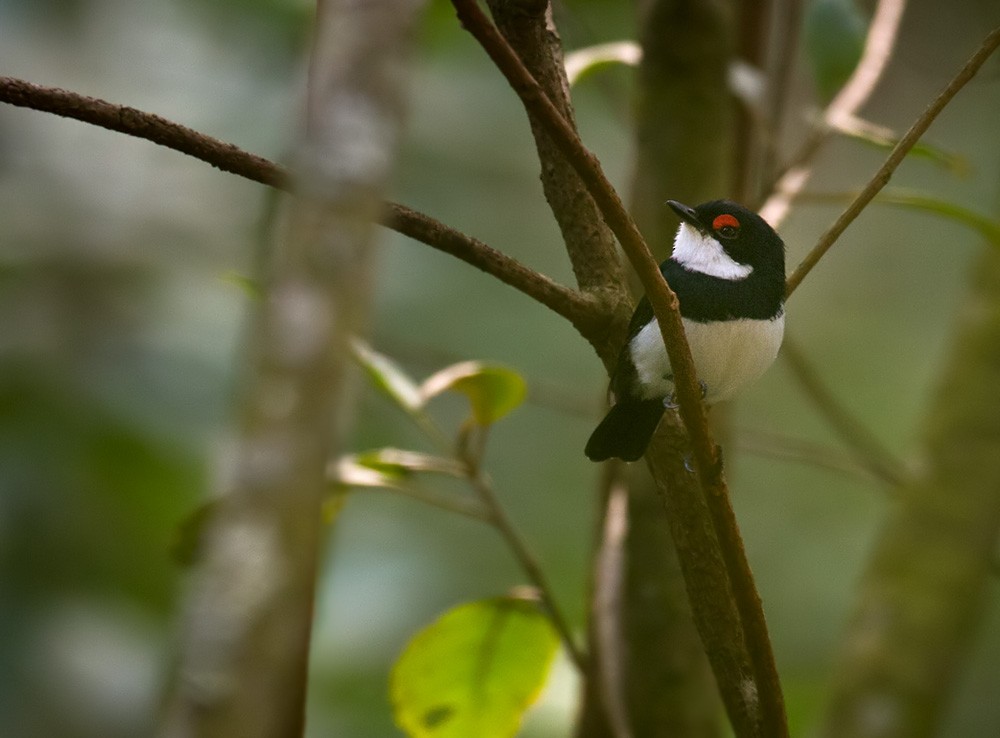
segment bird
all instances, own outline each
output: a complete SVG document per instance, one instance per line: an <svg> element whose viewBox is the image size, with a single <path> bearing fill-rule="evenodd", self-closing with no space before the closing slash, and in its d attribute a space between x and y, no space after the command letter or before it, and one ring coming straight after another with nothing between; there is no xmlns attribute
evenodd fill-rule
<svg viewBox="0 0 1000 738"><path fill-rule="evenodd" d="M777 356L784 334L785 244L773 228L755 212L733 201L722 199L691 207L670 199L667 203L680 219L671 257L660 264L660 271L677 297L681 316L705 402L712 404L729 399L767 370ZM649 300L644 295L631 317L626 338L611 376L610 389L614 404L587 441L584 454L594 462L616 457L628 462L641 458L667 407L675 407L673 376L663 340Z"/></svg>

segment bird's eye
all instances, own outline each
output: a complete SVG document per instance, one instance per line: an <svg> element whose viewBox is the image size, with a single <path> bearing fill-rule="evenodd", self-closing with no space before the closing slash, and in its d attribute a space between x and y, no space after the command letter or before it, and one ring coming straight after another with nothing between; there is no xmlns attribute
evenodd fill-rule
<svg viewBox="0 0 1000 738"><path fill-rule="evenodd" d="M730 214L723 214L716 217L713 221L712 227L720 237L727 239L732 239L736 238L739 232L740 224L736 217Z"/></svg>

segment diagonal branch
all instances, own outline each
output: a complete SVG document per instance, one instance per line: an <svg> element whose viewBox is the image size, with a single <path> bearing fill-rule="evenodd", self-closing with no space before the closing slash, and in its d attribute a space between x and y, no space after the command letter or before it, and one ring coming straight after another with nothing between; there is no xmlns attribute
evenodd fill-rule
<svg viewBox="0 0 1000 738"><path fill-rule="evenodd" d="M554 141L584 181L637 273L657 316L674 373L681 414L691 433L699 470L706 480L719 479L718 452L710 432L696 379L692 357L683 332L677 298L664 279L644 240L603 171L596 157L585 148L575 132L521 62L517 55L473 0L452 0L464 28L474 36L504 75L533 117L546 126Z"/></svg>
<svg viewBox="0 0 1000 738"><path fill-rule="evenodd" d="M977 50L955 76L915 121L893 149L883 164L854 200L823 235L787 280L786 296L790 296L806 276L811 271L844 231L888 182L901 162L941 112L961 89L968 83L1000 44L1000 26L988 34Z"/></svg>
<svg viewBox="0 0 1000 738"><path fill-rule="evenodd" d="M609 321L603 316L597 297L563 286L498 250L443 223L400 204L390 202L382 221L386 227L455 257L515 288L570 321L584 337L591 341L603 332L603 326Z"/></svg>
<svg viewBox="0 0 1000 738"><path fill-rule="evenodd" d="M236 146L211 137L157 115L62 89L40 86L17 78L0 77L0 102L70 118L150 141L201 160L219 169L269 186L287 190L289 175L287 171L270 161L245 151Z"/></svg>
<svg viewBox="0 0 1000 738"><path fill-rule="evenodd" d="M870 96L885 70L897 38L900 24L907 0L879 0L867 34L862 56L848 81L823 112L806 141L801 145L778 179L770 187L772 192L760 209L761 216L777 228L787 215L793 200L799 196L811 174L810 162L831 133L847 121L851 121Z"/></svg>
<svg viewBox="0 0 1000 738"><path fill-rule="evenodd" d="M602 313L608 317L602 333L588 338L606 366L613 366L624 336L632 305L627 289L622 261L615 246L615 237L605 222L586 185L552 140L545 126L529 113L528 118L540 165L540 178L545 198L559 227L579 290L606 304ZM566 121L576 131L562 51L562 43L551 15L553 9L547 0L488 0L487 4L499 30Z"/></svg>
<svg viewBox="0 0 1000 738"><path fill-rule="evenodd" d="M691 436L695 462L709 514L704 522L717 536L750 653L757 698L754 706L760 734L771 736L787 735L783 699L760 601L747 560L730 502L718 448L713 440L697 384L690 349L685 339L676 297L663 278L641 235L595 157L583 145L579 138L514 52L473 0L452 0L459 18L465 28L476 38L516 92L531 115L546 127L551 137L583 180L637 273L654 310L673 370L682 419Z"/></svg>
<svg viewBox="0 0 1000 738"><path fill-rule="evenodd" d="M274 188L288 190L290 186L290 173L278 164L233 145L151 113L65 90L37 85L20 79L0 76L0 102L62 116L147 140L201 160L219 169ZM567 319L587 338L599 333L606 322L602 317L593 298L559 284L499 251L430 217L399 204L388 202L382 218L382 225L462 260L515 288Z"/></svg>
<svg viewBox="0 0 1000 738"><path fill-rule="evenodd" d="M812 403L850 450L851 454L860 466L890 485L899 486L908 478L902 463L889 452L865 425L847 411L824 383L816 370L808 360L797 342L786 335L782 347L782 355L804 393L808 396Z"/></svg>

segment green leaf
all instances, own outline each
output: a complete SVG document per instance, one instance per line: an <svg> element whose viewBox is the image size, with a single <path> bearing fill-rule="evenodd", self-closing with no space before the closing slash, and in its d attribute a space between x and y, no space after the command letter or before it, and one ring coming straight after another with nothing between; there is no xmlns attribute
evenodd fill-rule
<svg viewBox="0 0 1000 738"><path fill-rule="evenodd" d="M185 569L197 563L200 557L203 535L210 519L217 512L219 500L213 499L198 506L176 525L170 545L170 555L174 562Z"/></svg>
<svg viewBox="0 0 1000 738"><path fill-rule="evenodd" d="M419 387L399 366L386 355L376 352L362 339L355 337L351 343L351 348L356 360L363 368L375 386L409 414L416 414L422 409L424 401Z"/></svg>
<svg viewBox="0 0 1000 738"><path fill-rule="evenodd" d="M812 0L807 7L804 22L804 48L810 62L820 98L825 102L830 101L849 79L861 57L864 47L867 23L853 0Z"/></svg>
<svg viewBox="0 0 1000 738"><path fill-rule="evenodd" d="M260 300L263 296L263 289L260 282L253 278L235 271L228 271L220 276L220 280L225 283L236 286L245 293L245 295L255 300Z"/></svg>
<svg viewBox="0 0 1000 738"><path fill-rule="evenodd" d="M883 150L892 150L902 137L891 129L854 116L849 122L842 122L836 126L837 132L847 137L876 147ZM971 168L967 158L930 143L920 141L911 148L907 156L926 159L957 176L967 176Z"/></svg>
<svg viewBox="0 0 1000 738"><path fill-rule="evenodd" d="M394 666L390 679L390 694L397 724L412 738L507 738L516 734L525 711L537 698L547 678L559 641L550 623L533 601L508 597L477 601L461 605L447 612L411 640Z"/></svg>
<svg viewBox="0 0 1000 738"><path fill-rule="evenodd" d="M410 450L387 447L350 456L345 458L349 464L367 471L373 471L391 480L402 480L416 473L437 473L460 477L465 476L465 469L460 463L452 459Z"/></svg>
<svg viewBox="0 0 1000 738"><path fill-rule="evenodd" d="M473 420L479 425L486 426L500 419L522 403L526 394L526 381L516 372L503 366L474 361L467 361L447 367L428 378L419 389L425 401L448 390L456 391L466 395L469 401Z"/></svg>
<svg viewBox="0 0 1000 738"><path fill-rule="evenodd" d="M1000 246L1000 221L989 218L957 204L901 188L895 188L885 191L876 197L876 202L925 211L963 224L977 231L995 246Z"/></svg>
<svg viewBox="0 0 1000 738"><path fill-rule="evenodd" d="M641 59L642 51L640 45L633 41L624 41L600 44L579 49L565 55L565 66L568 82L571 86L576 84L581 78L601 67L613 64L623 64L629 66L637 66Z"/></svg>
<svg viewBox="0 0 1000 738"><path fill-rule="evenodd" d="M406 475L405 471L387 466L378 468L359 462L356 455L347 455L332 463L328 468L328 479L340 488L357 487L369 487L392 489L398 489Z"/></svg>

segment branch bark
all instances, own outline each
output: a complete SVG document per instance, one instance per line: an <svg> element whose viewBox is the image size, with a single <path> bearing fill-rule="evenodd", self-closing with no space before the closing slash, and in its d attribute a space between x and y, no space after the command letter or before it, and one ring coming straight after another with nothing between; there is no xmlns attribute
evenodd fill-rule
<svg viewBox="0 0 1000 738"><path fill-rule="evenodd" d="M738 627L731 632L730 647L749 656L752 678L732 681L726 678L738 669L716 672L722 692L730 692L730 698L723 697L727 707L741 705L749 709L749 719L736 710L730 716L739 735L787 735L783 700L760 602L731 507L718 449L712 438L695 375L690 350L685 339L676 298L662 276L639 231L593 155L582 144L571 127L496 28L488 20L473 0L452 0L463 26L476 38L521 99L529 113L543 123L550 136L584 182L635 269L653 307L674 373L681 418L689 433L699 482L703 491L702 506L692 506L689 511L702 524L694 527L694 534L700 534L706 549L714 549L725 564L722 582L688 580L689 591L704 586L725 589L727 581L730 587L729 609L735 607L745 640ZM664 484L669 486L671 473L681 479L676 465L665 472L665 467L655 468ZM703 634L715 627L711 621L699 621L699 631ZM670 450L679 460L684 455L675 448ZM689 561L689 572L695 571L698 563ZM650 464L657 451L646 457Z"/></svg>
<svg viewBox="0 0 1000 738"><path fill-rule="evenodd" d="M247 355L248 376L238 402L238 428L228 477L216 511L204 534L201 562L194 571L184 610L180 665L161 734L171 737L293 738L303 734L308 662L326 466L340 445L345 416L351 406L349 337L361 327L368 305L375 225L402 118L402 58L419 4L416 0L371 0L363 4L331 0L320 2L310 76L305 136L298 146L293 198L282 239L270 255Z"/></svg>
<svg viewBox="0 0 1000 738"><path fill-rule="evenodd" d="M0 77L0 102L62 116L147 140L203 161L219 169L274 188L288 190L291 183L290 173L284 167L240 148L151 113L65 90L37 85L17 78ZM594 298L559 284L501 252L434 219L400 204L387 201L380 216L382 225L462 260L522 292L567 319L585 336L598 335L605 331L607 320Z"/></svg>
<svg viewBox="0 0 1000 738"><path fill-rule="evenodd" d="M549 133L544 122L529 109L528 116L541 167L540 176L546 199L557 222L579 287L601 304L603 314L607 319L601 330L586 336L606 365L612 367L624 336L632 304L625 285L623 265L615 247L615 239L585 183ZM576 131L563 60L561 40L553 22L549 0L488 0L488 5L499 30L575 135Z"/></svg>
<svg viewBox="0 0 1000 738"><path fill-rule="evenodd" d="M635 137L629 207L640 229L662 258L669 250L677 222L671 210L662 205L668 197L695 204L721 196L730 189L733 170L734 108L727 84L728 69L734 54L734 15L724 3L690 3L683 0L647 0L637 5L642 60L636 74ZM709 738L722 732L719 692L695 623L668 513L671 504L646 468L632 466L627 501L627 533L621 539L623 567L620 606L622 673L619 685L634 734L648 738ZM685 494L699 494L693 479L687 474ZM707 641L713 653L723 652L724 643ZM728 621L741 633L730 603ZM725 582L725 571L709 573L719 582ZM731 591L723 586L716 592L730 598ZM601 735L580 730L578 737ZM750 674L748 661L741 678Z"/></svg>

